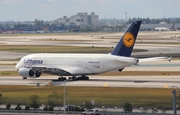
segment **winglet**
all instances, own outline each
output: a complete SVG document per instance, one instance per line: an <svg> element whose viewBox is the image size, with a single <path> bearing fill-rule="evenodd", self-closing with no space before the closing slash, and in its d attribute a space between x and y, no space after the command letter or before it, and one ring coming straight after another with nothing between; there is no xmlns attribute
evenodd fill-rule
<svg viewBox="0 0 180 115"><path fill-rule="evenodd" d="M171 62L171 60L172 56L168 58L168 61Z"/></svg>
<svg viewBox="0 0 180 115"><path fill-rule="evenodd" d="M121 56L130 57L135 43L137 35L138 34L141 23L141 21L134 21L129 27L125 33L122 38L118 43L114 49L111 53L113 55Z"/></svg>

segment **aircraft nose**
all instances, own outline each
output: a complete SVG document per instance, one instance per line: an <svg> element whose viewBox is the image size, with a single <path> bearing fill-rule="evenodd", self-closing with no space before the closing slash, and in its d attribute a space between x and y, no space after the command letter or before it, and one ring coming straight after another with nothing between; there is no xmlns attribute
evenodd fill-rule
<svg viewBox="0 0 180 115"><path fill-rule="evenodd" d="M16 70L19 70L19 63L17 63L15 67Z"/></svg>

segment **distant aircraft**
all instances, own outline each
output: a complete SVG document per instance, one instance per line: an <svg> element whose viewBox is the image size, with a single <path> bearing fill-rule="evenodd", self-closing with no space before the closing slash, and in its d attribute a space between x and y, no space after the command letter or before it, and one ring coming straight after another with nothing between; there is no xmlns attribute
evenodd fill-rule
<svg viewBox="0 0 180 115"><path fill-rule="evenodd" d="M174 28L175 24L174 22L173 24L170 28L164 27L157 27L156 26L155 31L175 31L177 29Z"/></svg>
<svg viewBox="0 0 180 115"><path fill-rule="evenodd" d="M35 78L40 77L42 73L45 73L60 76L58 80L65 80L67 79L63 76L72 76L68 79L75 80L90 80L88 79L90 78L85 75L97 74L106 72L118 69L120 71L122 71L125 67L138 64L140 62L154 61L164 59L168 59L165 57L159 57L140 59L130 57L134 46L135 42L141 23L141 21L134 21L129 27L112 52L108 54L82 54L50 53L43 53L31 54L24 57L17 63L16 67L15 67L19 74L23 79L27 79L27 77Z"/></svg>
<svg viewBox="0 0 180 115"><path fill-rule="evenodd" d="M162 27L157 27L156 26L155 31L170 31L171 29L170 28Z"/></svg>

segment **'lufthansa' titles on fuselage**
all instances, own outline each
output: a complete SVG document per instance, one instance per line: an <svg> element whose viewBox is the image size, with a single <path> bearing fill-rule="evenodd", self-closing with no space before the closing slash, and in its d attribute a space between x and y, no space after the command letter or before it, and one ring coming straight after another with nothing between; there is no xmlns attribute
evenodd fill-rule
<svg viewBox="0 0 180 115"><path fill-rule="evenodd" d="M38 60L28 59L24 59L24 64L30 65L43 64L43 60Z"/></svg>
<svg viewBox="0 0 180 115"><path fill-rule="evenodd" d="M95 61L90 61L87 63L92 64L99 64L101 62Z"/></svg>

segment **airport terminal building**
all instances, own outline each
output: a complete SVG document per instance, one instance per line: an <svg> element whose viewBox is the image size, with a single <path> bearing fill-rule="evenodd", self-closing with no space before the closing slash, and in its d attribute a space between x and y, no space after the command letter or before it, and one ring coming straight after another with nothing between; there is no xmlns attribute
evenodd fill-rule
<svg viewBox="0 0 180 115"><path fill-rule="evenodd" d="M86 13L79 13L75 15L73 15L69 17L65 16L62 18L57 19L56 22L56 23L68 25L74 24L77 25L98 25L99 16L97 14L96 16L94 12L92 12L92 13L88 15L88 13L84 12Z"/></svg>

